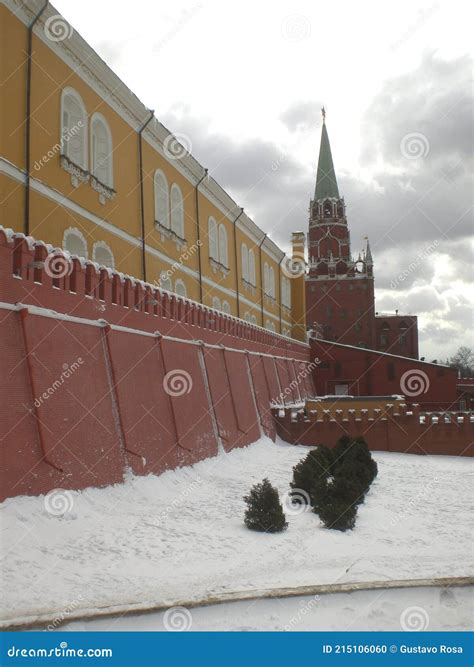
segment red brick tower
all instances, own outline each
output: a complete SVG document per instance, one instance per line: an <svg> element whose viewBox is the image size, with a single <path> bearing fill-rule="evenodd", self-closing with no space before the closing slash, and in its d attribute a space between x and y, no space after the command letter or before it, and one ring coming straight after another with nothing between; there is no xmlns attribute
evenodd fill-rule
<svg viewBox="0 0 474 667"><path fill-rule="evenodd" d="M368 239L365 252L356 259L351 256L349 229L347 223L344 199L339 194L325 121L325 113L323 108L323 124L314 198L310 203L308 246L309 273L306 278L306 325L318 337L346 344L369 348L375 348L375 320L373 262Z"/></svg>

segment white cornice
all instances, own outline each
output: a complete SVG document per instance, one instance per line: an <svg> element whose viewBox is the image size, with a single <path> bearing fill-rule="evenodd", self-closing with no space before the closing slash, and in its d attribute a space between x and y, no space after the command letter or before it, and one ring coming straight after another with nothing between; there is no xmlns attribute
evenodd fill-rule
<svg viewBox="0 0 474 667"><path fill-rule="evenodd" d="M56 42L47 38L44 27L49 17L62 15L50 3L34 28L35 35L62 60L114 110L126 122L137 132L149 116L150 112L140 100L108 66L75 29L68 39ZM200 192L221 211L224 216L233 223L241 209L232 198L211 176L201 183ZM43 0L0 0L19 19L27 26L43 5ZM189 153L172 161L172 165L194 186L204 175L204 167ZM172 133L154 117L143 133L143 137L165 160L169 161L163 149L163 143ZM238 223L238 227L256 243L260 243L265 234L244 212ZM273 241L266 239L263 245L265 252L278 263L285 254Z"/></svg>

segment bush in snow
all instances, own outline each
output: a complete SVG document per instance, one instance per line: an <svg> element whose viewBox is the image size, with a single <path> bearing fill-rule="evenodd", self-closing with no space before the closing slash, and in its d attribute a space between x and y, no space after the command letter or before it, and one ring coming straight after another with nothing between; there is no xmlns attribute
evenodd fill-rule
<svg viewBox="0 0 474 667"><path fill-rule="evenodd" d="M373 460L367 445L362 437L352 438L345 435L340 438L331 453L333 457L331 465L330 475L325 479L315 480L311 493L313 511L318 514L326 527L344 531L354 528L358 505L364 502L365 495L377 473L377 463Z"/></svg>
<svg viewBox="0 0 474 667"><path fill-rule="evenodd" d="M359 494L360 498L359 502L363 502L363 497L368 490L371 484L377 475L377 464L373 459L366 443L362 436L352 439L347 436L343 436L338 442L334 450L334 460L332 471L334 475L341 476L349 480L355 485L359 487Z"/></svg>
<svg viewBox="0 0 474 667"><path fill-rule="evenodd" d="M293 469L293 479L290 483L290 487L295 491L295 501L297 502L300 495L295 490L301 490L305 492L313 505L313 491L320 486L325 484L331 471L332 462L333 458L331 450L323 445L319 445L316 449L310 451L305 458L300 461Z"/></svg>
<svg viewBox="0 0 474 667"><path fill-rule="evenodd" d="M261 483L257 484L251 488L249 495L243 497L247 505L244 521L246 526L250 529L262 532L280 532L286 529L288 525L286 519L279 497L277 489L272 486L268 479L265 478Z"/></svg>
<svg viewBox="0 0 474 667"><path fill-rule="evenodd" d="M326 528L344 531L354 529L357 511L357 505L354 501L354 497L357 496L358 489L353 483L341 476L335 476L327 481L325 488L321 487L315 495L315 503L314 510L318 515Z"/></svg>

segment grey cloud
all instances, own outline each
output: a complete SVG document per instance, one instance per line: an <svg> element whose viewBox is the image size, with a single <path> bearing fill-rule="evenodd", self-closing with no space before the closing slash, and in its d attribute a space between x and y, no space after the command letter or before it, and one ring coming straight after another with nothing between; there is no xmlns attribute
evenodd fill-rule
<svg viewBox="0 0 474 667"><path fill-rule="evenodd" d="M280 115L280 119L290 132L295 132L313 130L321 125L321 118L320 109L323 105L319 102L312 101L296 102L290 106Z"/></svg>
<svg viewBox="0 0 474 667"><path fill-rule="evenodd" d="M417 312L426 311L426 321L430 318L427 302L417 297L418 289L432 283L437 259L430 255L394 287L390 284L435 242L438 253L450 256L452 279L472 281L472 252L469 245L472 234L472 200L470 171L472 167L472 94L470 84L471 60L467 57L445 62L428 53L414 72L387 81L369 106L362 122L363 151L360 161L374 173L372 184L363 182L351 174L338 172L339 190L345 195L354 254L363 247L363 236L369 235L375 262L376 288L391 290L381 294L376 307ZM270 142L259 139L237 143L231 137L211 132L207 123L196 119L187 107L174 107L165 117L165 123L174 131L187 133L193 141L193 153L234 198L276 242L288 248L291 231L307 230L309 201L314 187L315 170L299 162L298 157ZM436 348L447 331L451 332L446 341L451 347L446 353L452 354L469 329L466 306L461 305L442 312L443 321L424 327L420 341L430 349ZM319 113L319 104L303 101L292 105L279 117L291 132L304 130L309 119L313 125ZM427 138L430 148L423 158L410 159L402 154L400 146L404 136L419 132ZM459 334L452 329L450 317L460 328ZM337 171L338 158L334 156Z"/></svg>

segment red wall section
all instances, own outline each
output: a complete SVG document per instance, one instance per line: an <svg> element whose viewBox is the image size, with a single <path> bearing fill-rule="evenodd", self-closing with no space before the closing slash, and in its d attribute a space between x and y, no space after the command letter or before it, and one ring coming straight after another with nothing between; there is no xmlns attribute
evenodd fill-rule
<svg viewBox="0 0 474 667"><path fill-rule="evenodd" d="M183 449L184 463L188 465L217 454L218 450L218 437L213 418L212 402L209 401L207 381L204 377L201 346L196 345L184 344L180 341L172 340L161 340L161 353L165 370L164 389L171 399L171 404L177 430L177 439L179 446Z"/></svg>
<svg viewBox="0 0 474 667"><path fill-rule="evenodd" d="M138 474L159 473L183 464L184 459L182 450L176 444L176 436L170 402L170 397L165 394L163 388L163 380L164 376L158 338L154 336L141 336L125 331L109 330L107 334L111 370L113 374L127 459L134 472Z"/></svg>
<svg viewBox="0 0 474 667"><path fill-rule="evenodd" d="M348 384L348 395L361 396L404 395L408 401L418 403L424 410L441 409L449 410L457 409L457 395L456 391L457 371L447 367L365 349L315 339L311 341L311 358L317 357L319 362L315 369L313 376L317 395L334 395L336 384Z"/></svg>
<svg viewBox="0 0 474 667"><path fill-rule="evenodd" d="M278 435L286 442L311 446L323 444L332 448L343 433L353 437L361 435L365 438L369 448L374 451L386 451L419 454L426 454L460 456L472 456L474 452L473 438L474 434L474 422L470 421L470 414L452 413L448 416L444 415L427 415L420 419L419 410L409 411L405 408L394 414L393 407L388 416L371 416L368 411L357 411L349 418L342 419L333 414L327 414L324 419L315 421L306 417L303 412L291 408L277 409L273 410Z"/></svg>
<svg viewBox="0 0 474 667"><path fill-rule="evenodd" d="M241 446L254 442L260 437L261 433L259 423L259 419L256 409L254 394L254 389L251 382L246 355L235 351L227 350L223 350L222 354L225 360L226 372L229 379L229 386L238 434L233 446ZM225 449L229 449L228 445Z"/></svg>
<svg viewBox="0 0 474 667"><path fill-rule="evenodd" d="M40 494L56 488L81 488L121 482L127 467L137 474L158 473L217 455L220 444L226 452L253 442L264 432L274 439L275 429L270 410L271 399L280 401L283 393L289 403L308 391L309 347L134 281L75 260L66 265L65 276L47 275L48 258L54 254L42 244L35 244L17 234L10 240L0 229L0 453L0 499L21 494Z"/></svg>
<svg viewBox="0 0 474 667"><path fill-rule="evenodd" d="M275 425L270 411L271 393L265 372L263 357L259 355L247 355L255 396L258 411L260 418L260 423L266 435L274 439L275 437Z"/></svg>
<svg viewBox="0 0 474 667"><path fill-rule="evenodd" d="M78 480L81 486L101 484L105 480L121 481L123 465L123 449L115 418L110 380L104 355L104 334L100 327L87 325L29 314L24 310L18 314L22 322L32 393L35 399L37 420L41 429L42 447L46 458L66 476Z"/></svg>

